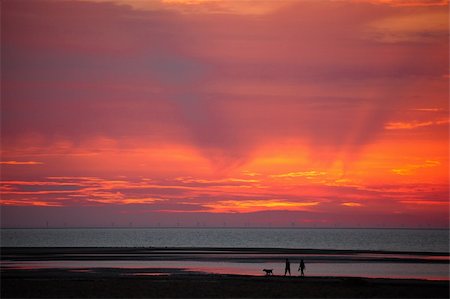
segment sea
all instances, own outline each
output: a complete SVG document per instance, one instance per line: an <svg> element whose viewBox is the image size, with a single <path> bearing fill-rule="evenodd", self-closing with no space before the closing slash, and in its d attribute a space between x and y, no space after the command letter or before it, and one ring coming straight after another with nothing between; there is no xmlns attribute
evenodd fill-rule
<svg viewBox="0 0 450 299"><path fill-rule="evenodd" d="M437 252L449 252L449 230L425 229L358 229L286 228L86 228L46 228L42 229L0 229L1 247L214 247L237 248L277 248L310 249L363 250L388 251Z"/></svg>

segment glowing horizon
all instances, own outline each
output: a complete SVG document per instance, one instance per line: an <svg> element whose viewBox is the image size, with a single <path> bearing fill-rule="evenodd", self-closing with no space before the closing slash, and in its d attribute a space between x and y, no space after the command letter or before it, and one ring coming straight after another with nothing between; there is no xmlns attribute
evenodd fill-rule
<svg viewBox="0 0 450 299"><path fill-rule="evenodd" d="M249 1L191 0L135 1L131 0L68 1L4 1L2 5L1 214L1 227L45 227L48 221L52 227L121 226L191 226L242 227L246 226L347 227L449 227L449 204L448 1L374 1L262 1L257 5Z"/></svg>

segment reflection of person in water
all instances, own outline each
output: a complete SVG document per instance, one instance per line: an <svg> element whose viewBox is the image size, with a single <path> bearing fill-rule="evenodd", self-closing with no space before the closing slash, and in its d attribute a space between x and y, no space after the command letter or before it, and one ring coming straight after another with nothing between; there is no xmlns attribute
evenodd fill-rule
<svg viewBox="0 0 450 299"><path fill-rule="evenodd" d="M299 265L298 271L301 271L301 276L305 276L304 274L305 264L302 258L301 261Z"/></svg>
<svg viewBox="0 0 450 299"><path fill-rule="evenodd" d="M289 275L291 275L290 267L290 263L288 259L286 259L285 266L285 277L288 272L289 272Z"/></svg>

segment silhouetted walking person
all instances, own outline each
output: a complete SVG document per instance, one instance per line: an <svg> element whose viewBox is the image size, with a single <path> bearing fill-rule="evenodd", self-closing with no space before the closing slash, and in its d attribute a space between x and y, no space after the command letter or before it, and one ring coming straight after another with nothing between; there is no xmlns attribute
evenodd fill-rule
<svg viewBox="0 0 450 299"><path fill-rule="evenodd" d="M302 258L301 261L299 265L298 271L301 271L301 276L305 276L304 274L305 264Z"/></svg>
<svg viewBox="0 0 450 299"><path fill-rule="evenodd" d="M289 273L290 277L291 276L290 265L290 263L288 259L286 259L285 266L285 277L289 271Z"/></svg>

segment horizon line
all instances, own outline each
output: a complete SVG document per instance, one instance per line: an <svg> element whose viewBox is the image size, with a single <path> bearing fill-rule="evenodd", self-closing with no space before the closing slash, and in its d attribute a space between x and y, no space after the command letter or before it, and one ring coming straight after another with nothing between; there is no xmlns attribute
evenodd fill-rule
<svg viewBox="0 0 450 299"><path fill-rule="evenodd" d="M0 227L0 230L5 229L393 229L416 230L449 230L450 227L382 227L354 227L350 226L336 227L322 227L304 226L306 227L298 226L270 226L272 227L264 226L58 226L50 227L40 226L38 227Z"/></svg>

